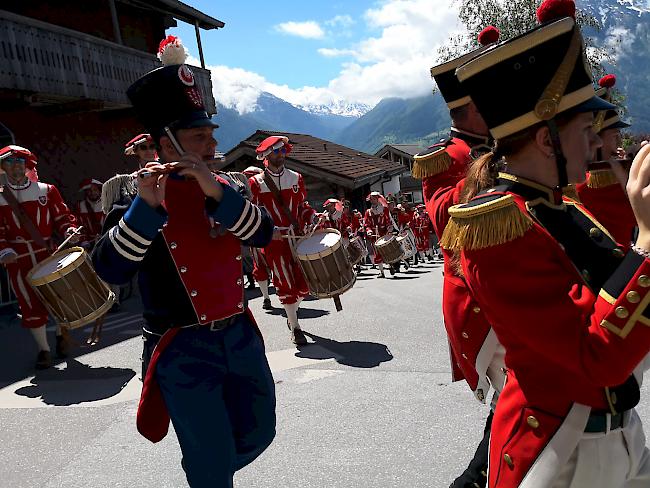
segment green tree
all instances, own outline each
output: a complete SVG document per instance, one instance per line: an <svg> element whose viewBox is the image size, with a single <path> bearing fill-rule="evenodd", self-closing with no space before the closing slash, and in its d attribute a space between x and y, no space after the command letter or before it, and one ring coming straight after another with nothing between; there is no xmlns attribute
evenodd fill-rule
<svg viewBox="0 0 650 488"><path fill-rule="evenodd" d="M536 10L541 0L454 0L459 6L459 18L467 32L451 36L447 43L438 49L439 62L445 62L477 48L477 38L481 30L487 26L492 25L498 28L501 32L501 42L522 34L538 26L536 18ZM585 35L585 43L588 58L592 66L596 78L605 74L604 63L614 64L613 48L605 48L597 45L592 37ZM583 11L577 10L577 22L583 30L583 34L590 31L600 32L603 27L601 22L593 16Z"/></svg>

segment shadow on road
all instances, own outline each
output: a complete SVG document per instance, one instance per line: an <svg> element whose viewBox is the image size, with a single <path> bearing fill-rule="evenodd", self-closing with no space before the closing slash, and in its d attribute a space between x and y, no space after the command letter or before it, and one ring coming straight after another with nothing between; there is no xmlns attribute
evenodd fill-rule
<svg viewBox="0 0 650 488"><path fill-rule="evenodd" d="M373 368L378 366L383 362L387 362L392 360L393 356L387 346L379 343L354 341L346 342L341 342L321 337L311 333L304 331L305 335L313 340L315 344L322 347L316 348L310 347L310 345L302 346L298 346L297 357L316 359L327 359L334 358L338 363L358 368Z"/></svg>
<svg viewBox="0 0 650 488"><path fill-rule="evenodd" d="M136 374L132 369L105 367L94 368L72 359L68 359L66 369L51 368L43 371L39 371L31 381L31 385L16 389L15 394L31 398L41 398L43 403L56 406L67 406L110 398L119 393Z"/></svg>
<svg viewBox="0 0 650 488"><path fill-rule="evenodd" d="M327 310L323 310L308 308L302 308L302 307L298 309L298 319L309 319L318 318L329 314L330 312ZM275 304L273 309L264 311L266 314L278 316L286 316L284 308L280 307L275 307Z"/></svg>

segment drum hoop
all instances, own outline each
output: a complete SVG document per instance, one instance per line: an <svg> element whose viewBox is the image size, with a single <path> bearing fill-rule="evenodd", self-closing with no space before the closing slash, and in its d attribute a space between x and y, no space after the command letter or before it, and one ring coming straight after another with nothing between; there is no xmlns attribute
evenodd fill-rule
<svg viewBox="0 0 650 488"><path fill-rule="evenodd" d="M301 254L298 252L298 248L301 242L307 240L307 238L301 238L297 243L295 247L296 251L296 255L299 260L308 261L316 261L321 259L332 254L342 247L342 239L340 239L335 246L328 248L324 251L312 254ZM311 237L319 234L336 233L341 237L341 233L335 229L322 229L315 232Z"/></svg>
<svg viewBox="0 0 650 488"><path fill-rule="evenodd" d="M33 286L41 286L58 280L69 274L86 262L86 251L80 247L73 247L58 252L41 261L33 268L28 272L27 277L28 282ZM47 275L40 278L34 279L32 277L37 267L54 260L63 255L70 254L73 252L78 252L82 252L80 258L74 261L66 266Z"/></svg>

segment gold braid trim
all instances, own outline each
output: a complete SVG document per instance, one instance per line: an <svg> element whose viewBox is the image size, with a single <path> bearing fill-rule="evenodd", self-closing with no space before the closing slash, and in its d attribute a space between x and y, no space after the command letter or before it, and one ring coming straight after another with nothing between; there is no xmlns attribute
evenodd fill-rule
<svg viewBox="0 0 650 488"><path fill-rule="evenodd" d="M521 237L532 227L533 223L532 219L521 211L516 204L512 195L506 195L500 198L481 204L469 207L465 205L458 205L450 208L449 213L451 218L444 231L439 244L444 248L456 252L462 249L471 250L481 249L506 243Z"/></svg>
<svg viewBox="0 0 650 488"><path fill-rule="evenodd" d="M417 179L423 179L428 177L437 175L449 169L453 163L452 159L446 151L444 147L438 150L421 156L417 155L414 157L414 161L412 169L412 176Z"/></svg>
<svg viewBox="0 0 650 488"><path fill-rule="evenodd" d="M619 183L618 179L612 170L598 170L590 172L588 183L588 187L594 189L602 188L610 186Z"/></svg>
<svg viewBox="0 0 650 488"><path fill-rule="evenodd" d="M581 203L575 185L571 184L566 187L563 188L563 195L576 202Z"/></svg>

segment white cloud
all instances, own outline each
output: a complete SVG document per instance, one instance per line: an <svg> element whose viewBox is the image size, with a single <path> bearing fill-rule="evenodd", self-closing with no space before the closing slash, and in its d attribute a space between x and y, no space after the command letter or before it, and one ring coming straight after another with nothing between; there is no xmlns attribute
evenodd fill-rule
<svg viewBox="0 0 650 488"><path fill-rule="evenodd" d="M325 22L326 25L334 27L338 26L343 27L349 27L355 24L355 20L349 15L338 15Z"/></svg>
<svg viewBox="0 0 650 488"><path fill-rule="evenodd" d="M284 34L296 36L308 39L321 39L325 37L325 32L316 21L310 21L298 22L290 21L288 22L282 23L275 26L276 30Z"/></svg>
<svg viewBox="0 0 650 488"><path fill-rule="evenodd" d="M258 94L266 91L295 105L328 104L338 100L374 105L384 97L412 97L429 93L433 85L428 69L436 63L438 48L446 42L450 35L461 30L456 13L457 9L453 0L388 0L376 7L368 10L364 17L370 27L379 29L378 35L363 40L357 44L339 48L321 48L317 50L324 57L349 56L352 60L343 64L340 73L325 86L317 87L307 86L297 89L271 83L262 76L241 69L222 66L213 67L212 79L217 102L228 107L233 107L242 112L253 110ZM338 16L324 24L343 26L352 19L347 16ZM308 23L289 22L281 25L303 25ZM323 31L317 23L313 22L320 35Z"/></svg>
<svg viewBox="0 0 650 488"><path fill-rule="evenodd" d="M632 31L622 26L619 26L608 29L605 41L605 47L613 57L615 62L622 56L631 53L636 36Z"/></svg>
<svg viewBox="0 0 650 488"><path fill-rule="evenodd" d="M324 48L318 48L318 53L325 57L333 57L352 56L356 56L357 52L351 49Z"/></svg>

